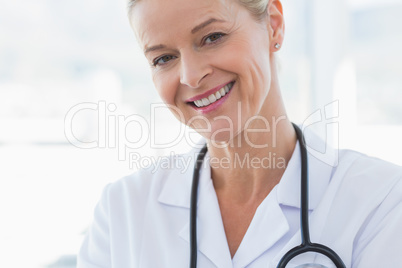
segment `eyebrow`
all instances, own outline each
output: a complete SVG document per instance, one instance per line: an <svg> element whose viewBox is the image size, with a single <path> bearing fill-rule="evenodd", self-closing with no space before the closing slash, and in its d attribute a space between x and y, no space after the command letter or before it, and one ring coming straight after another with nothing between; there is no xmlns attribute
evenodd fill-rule
<svg viewBox="0 0 402 268"><path fill-rule="evenodd" d="M191 30L191 34L193 34L209 25L210 24L216 22L223 22L223 20L219 20L215 18L211 18L196 26ZM147 48L144 50L144 54L146 54L150 52L166 48L166 46L161 44L153 46Z"/></svg>
<svg viewBox="0 0 402 268"><path fill-rule="evenodd" d="M212 23L217 22L223 22L223 20L219 20L214 18L211 18L209 19L195 27L191 30L192 35L193 34L205 27Z"/></svg>
<svg viewBox="0 0 402 268"><path fill-rule="evenodd" d="M163 49L167 46L160 44L158 45L156 45L145 49L144 54L146 54L152 51Z"/></svg>

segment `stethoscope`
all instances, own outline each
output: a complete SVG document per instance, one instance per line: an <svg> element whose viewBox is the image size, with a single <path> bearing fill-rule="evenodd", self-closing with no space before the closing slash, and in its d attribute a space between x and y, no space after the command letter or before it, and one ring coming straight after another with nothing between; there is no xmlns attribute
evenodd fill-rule
<svg viewBox="0 0 402 268"><path fill-rule="evenodd" d="M307 252L314 252L322 254L326 256L335 264L337 268L345 268L346 266L338 255L330 248L321 244L311 242L310 239L309 229L308 208L308 163L307 150L305 144L305 140L301 130L298 126L293 123L300 146L301 160L301 206L300 215L301 237L301 244L291 249L283 256L278 264L277 268L285 268L289 261L297 256ZM197 265L197 236L196 232L197 228L196 223L199 176L199 172L203 162L204 157L207 151L207 146L205 145L198 155L194 168L191 194L190 215L190 268L195 268ZM313 268L326 267L318 264L305 264L303 265L299 265L298 268L307 267Z"/></svg>

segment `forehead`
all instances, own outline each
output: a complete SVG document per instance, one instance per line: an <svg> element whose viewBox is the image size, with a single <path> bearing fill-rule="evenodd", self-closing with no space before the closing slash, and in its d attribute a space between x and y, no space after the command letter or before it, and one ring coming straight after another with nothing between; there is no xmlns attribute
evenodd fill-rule
<svg viewBox="0 0 402 268"><path fill-rule="evenodd" d="M198 25L206 20L210 18L225 20L229 20L236 17L236 11L239 7L235 0L140 0L133 8L131 12L131 23L140 44L143 48L155 40L160 40L167 37L174 39L178 33L190 33L194 26Z"/></svg>

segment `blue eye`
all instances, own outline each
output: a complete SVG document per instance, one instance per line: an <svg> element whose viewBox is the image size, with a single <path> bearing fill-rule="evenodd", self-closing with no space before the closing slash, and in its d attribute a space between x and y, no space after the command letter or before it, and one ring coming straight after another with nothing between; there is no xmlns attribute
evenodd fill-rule
<svg viewBox="0 0 402 268"><path fill-rule="evenodd" d="M174 56L170 55L166 55L159 57L154 60L153 62L153 66L156 66L165 64L175 58Z"/></svg>
<svg viewBox="0 0 402 268"><path fill-rule="evenodd" d="M207 44L215 43L216 42L220 40L225 34L221 33L214 33L210 34L210 35L206 37L204 42Z"/></svg>

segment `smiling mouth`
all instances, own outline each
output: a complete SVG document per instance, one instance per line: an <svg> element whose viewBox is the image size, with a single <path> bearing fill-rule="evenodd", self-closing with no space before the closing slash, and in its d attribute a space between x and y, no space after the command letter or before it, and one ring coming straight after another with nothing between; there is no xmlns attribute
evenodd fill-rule
<svg viewBox="0 0 402 268"><path fill-rule="evenodd" d="M199 108L207 106L215 102L226 95L226 94L232 89L234 82L232 82L219 89L217 92L213 93L207 97L199 100L196 100L192 102L195 106Z"/></svg>

